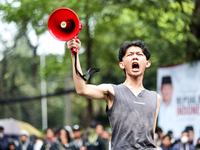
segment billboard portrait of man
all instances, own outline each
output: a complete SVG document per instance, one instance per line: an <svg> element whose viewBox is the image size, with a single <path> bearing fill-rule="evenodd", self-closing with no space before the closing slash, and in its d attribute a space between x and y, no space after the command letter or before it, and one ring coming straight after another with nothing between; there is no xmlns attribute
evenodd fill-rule
<svg viewBox="0 0 200 150"><path fill-rule="evenodd" d="M175 101L173 99L173 93L174 91L172 81L173 81L171 76L169 75L164 75L162 76L161 77L161 84L160 88L161 100L160 110L158 118L159 124L159 125L163 130L166 134L169 130L172 130L173 128L172 124L173 124L175 120L176 110L175 105Z"/></svg>
<svg viewBox="0 0 200 150"><path fill-rule="evenodd" d="M199 89L200 81L200 61L192 64L188 63L185 63L172 66L164 67L159 67L157 71L157 90L161 97L161 102L158 120L158 125L162 128L164 135L170 130L172 131L175 138L179 138L182 131L186 129L186 127L193 127L189 130L190 140L191 144L193 140L194 144L199 137L200 125L199 127L200 121L200 87Z"/></svg>
<svg viewBox="0 0 200 150"><path fill-rule="evenodd" d="M171 78L170 76L166 76L162 78L161 92L163 100L163 102L166 107L170 105L173 92L173 87L172 83Z"/></svg>

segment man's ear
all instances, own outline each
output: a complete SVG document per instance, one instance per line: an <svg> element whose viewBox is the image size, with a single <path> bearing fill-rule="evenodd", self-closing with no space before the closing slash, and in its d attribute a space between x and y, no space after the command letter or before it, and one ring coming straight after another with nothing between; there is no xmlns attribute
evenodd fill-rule
<svg viewBox="0 0 200 150"><path fill-rule="evenodd" d="M146 68L149 68L151 65L151 61L149 60L147 60Z"/></svg>
<svg viewBox="0 0 200 150"><path fill-rule="evenodd" d="M121 69L124 69L124 65L123 62L119 62L119 65Z"/></svg>

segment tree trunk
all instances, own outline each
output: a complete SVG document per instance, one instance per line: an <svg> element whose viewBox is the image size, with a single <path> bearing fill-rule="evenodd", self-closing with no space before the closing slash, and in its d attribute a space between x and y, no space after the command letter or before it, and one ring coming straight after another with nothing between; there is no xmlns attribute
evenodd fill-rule
<svg viewBox="0 0 200 150"><path fill-rule="evenodd" d="M6 99L8 94L7 93L7 82L5 81L8 81L4 79L5 75L7 72L7 59L6 55L7 56L6 54L7 50L5 50L4 54L4 58L2 59L2 63L0 67L1 67L0 70L1 68L0 77L0 98L2 99ZM1 110L0 113L0 117L3 118L5 117L6 112L5 105L1 105L0 110Z"/></svg>
<svg viewBox="0 0 200 150"><path fill-rule="evenodd" d="M86 44L87 44L86 47L86 59L87 57L86 62L86 69L89 70L87 69L91 68L91 58L92 60L91 53L92 43L92 39L90 35L90 31L88 30L90 30L89 21L89 15L87 15L86 18L86 39L87 37ZM87 108L88 114L88 123L92 120L93 116L93 104L91 99L88 99L88 104ZM88 81L89 85L91 82L91 77Z"/></svg>

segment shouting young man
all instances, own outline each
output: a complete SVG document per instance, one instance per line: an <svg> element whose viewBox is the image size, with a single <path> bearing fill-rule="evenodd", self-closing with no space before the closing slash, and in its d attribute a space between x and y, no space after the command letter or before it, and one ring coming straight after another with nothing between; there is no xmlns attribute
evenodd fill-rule
<svg viewBox="0 0 200 150"><path fill-rule="evenodd" d="M96 86L97 85L86 84L84 80L78 75L77 76L76 70L74 65L75 57L73 53L71 55L73 63L73 76L76 92L80 95L92 99L104 99L107 104L106 112L107 112L111 127L112 131L112 135L111 144L112 150L157 150L154 141L154 135L157 117L159 111L161 98L156 92L147 90L143 86L143 78L146 68L150 67L151 63L149 60L150 56L150 52L144 42L140 41L135 41L133 42L124 42L121 46L119 50L119 56L118 54L120 68L124 70L126 77L124 83L118 85L110 84L103 84ZM79 50L81 46L81 41L77 39L73 39L67 42L68 49L76 48ZM77 53L77 68L82 74L78 55Z"/></svg>

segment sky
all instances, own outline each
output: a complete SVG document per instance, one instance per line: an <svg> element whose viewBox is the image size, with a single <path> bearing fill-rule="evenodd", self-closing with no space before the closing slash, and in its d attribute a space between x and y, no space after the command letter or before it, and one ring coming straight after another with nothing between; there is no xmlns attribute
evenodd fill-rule
<svg viewBox="0 0 200 150"><path fill-rule="evenodd" d="M34 31L31 26L30 24L28 27L28 34L31 40L31 43L34 45L38 44L39 46L37 50L37 54L39 55L44 54L59 54L61 55L65 53L64 46L65 42L61 41L57 41L59 40L53 38L50 34L49 31L47 31L41 35L40 36L37 40L36 35ZM14 44L13 39L17 32L17 29L15 23L12 22L10 23L9 24L2 21L3 14L0 10L0 59L2 59L2 53L4 49L5 51L5 43L9 47L13 45ZM2 41L6 41L5 42L4 44Z"/></svg>
<svg viewBox="0 0 200 150"><path fill-rule="evenodd" d="M65 42L61 41L59 41L53 38L47 30L45 33L40 36L39 41L39 46L37 51L38 55L40 55L44 53L45 54L60 54L60 55L64 54L65 50L64 49Z"/></svg>
<svg viewBox="0 0 200 150"><path fill-rule="evenodd" d="M50 31L47 31L44 33L37 39L37 37L34 31L31 26L32 25L28 25L28 35L31 41L31 42L34 46L39 45L37 50L37 54L39 55L44 54L56 54L63 55L65 52L65 42L61 41L59 41L51 36L49 32ZM0 11L0 60L1 60L3 56L2 53L6 46L8 47L11 47L14 43L13 39L17 32L17 29L15 23L12 22L8 24L2 21L3 13L4 12ZM6 1L10 3L12 2L13 7L19 7L21 3L17 2L13 2L13 0L0 0L0 4L4 4ZM78 52L83 54L84 50L82 47L81 50ZM5 43L1 42L4 41L5 41ZM5 44L6 42L6 45Z"/></svg>

